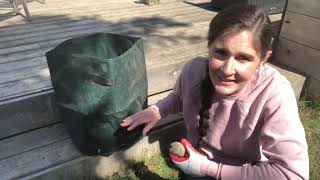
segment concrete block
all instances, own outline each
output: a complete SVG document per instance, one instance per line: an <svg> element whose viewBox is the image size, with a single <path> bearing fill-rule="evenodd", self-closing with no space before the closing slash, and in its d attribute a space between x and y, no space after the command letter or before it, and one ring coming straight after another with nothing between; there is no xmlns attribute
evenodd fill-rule
<svg viewBox="0 0 320 180"><path fill-rule="evenodd" d="M279 66L271 65L272 66L275 68L290 81L292 87L294 91L296 99L299 100L301 93L304 87L304 82L305 84L306 77L303 77L305 76L293 72L280 67Z"/></svg>
<svg viewBox="0 0 320 180"><path fill-rule="evenodd" d="M313 95L314 96L320 97L320 80L319 80L311 77L307 79L306 86L306 93L309 94Z"/></svg>

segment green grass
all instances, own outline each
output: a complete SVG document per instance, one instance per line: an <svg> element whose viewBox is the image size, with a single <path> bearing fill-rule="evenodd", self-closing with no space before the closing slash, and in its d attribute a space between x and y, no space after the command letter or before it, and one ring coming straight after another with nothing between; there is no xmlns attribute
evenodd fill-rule
<svg viewBox="0 0 320 180"><path fill-rule="evenodd" d="M179 179L180 175L178 170L175 169L170 161L167 157L168 156L163 156L163 155L159 153L151 156L146 156L143 158L139 160L129 162L128 166L127 167L124 171L118 172L114 174L109 178L107 179L116 180L133 180L144 179L148 180L150 179L157 180L161 180L166 179L175 180Z"/></svg>
<svg viewBox="0 0 320 180"><path fill-rule="evenodd" d="M303 98L303 100L299 102L299 107L301 119L305 129L306 133L307 142L308 142L310 166L310 180L316 180L320 179L320 125L320 97L317 98L313 97L305 97L307 98Z"/></svg>
<svg viewBox="0 0 320 180"><path fill-rule="evenodd" d="M70 174L66 177L60 177L61 180L65 179L72 180L176 180L181 179L180 177L181 173L176 169L174 168L172 163L167 156L163 155L160 153L145 155L142 159L128 161L125 168L115 173L110 177L100 177L93 172L86 172Z"/></svg>

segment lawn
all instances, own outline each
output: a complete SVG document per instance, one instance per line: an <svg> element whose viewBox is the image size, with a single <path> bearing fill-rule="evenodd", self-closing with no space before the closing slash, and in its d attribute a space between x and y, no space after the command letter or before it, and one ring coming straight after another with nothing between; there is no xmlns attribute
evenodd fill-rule
<svg viewBox="0 0 320 180"><path fill-rule="evenodd" d="M135 161L133 161L130 163L125 171L118 172L112 175L113 176L107 179L116 180L136 180L140 179L151 180L162 180L166 179L175 180L180 179L181 175L179 171L175 169L170 161L167 156L162 155L159 153L160 154L155 154L151 156L147 156L142 159Z"/></svg>
<svg viewBox="0 0 320 180"><path fill-rule="evenodd" d="M304 99L299 102L299 107L301 119L305 129L308 145L309 150L310 170L310 180L319 180L320 178L320 124L320 98L315 98L310 97L306 98L301 98Z"/></svg>

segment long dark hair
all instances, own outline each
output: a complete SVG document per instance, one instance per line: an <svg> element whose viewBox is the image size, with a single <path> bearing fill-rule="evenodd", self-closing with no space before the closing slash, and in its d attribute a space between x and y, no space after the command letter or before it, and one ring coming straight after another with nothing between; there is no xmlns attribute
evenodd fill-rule
<svg viewBox="0 0 320 180"><path fill-rule="evenodd" d="M217 38L222 36L224 38L231 34L240 32L246 30L252 32L254 36L253 40L253 44L257 52L261 59L264 58L267 53L267 51L271 49L272 41L272 32L270 20L263 10L259 9L252 5L237 5L233 5L223 10L217 15L213 18L210 24L208 35L208 49ZM199 122L199 133L201 137L206 136L206 131L208 127L208 122L210 118L209 109L211 108L214 91L214 87L212 83L208 73L206 77L201 83L202 106L199 112L200 119Z"/></svg>

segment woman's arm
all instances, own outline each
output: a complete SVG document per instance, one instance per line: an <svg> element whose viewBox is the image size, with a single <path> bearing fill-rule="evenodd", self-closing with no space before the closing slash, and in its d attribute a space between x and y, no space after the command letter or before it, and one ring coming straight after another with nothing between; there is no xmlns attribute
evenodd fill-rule
<svg viewBox="0 0 320 180"><path fill-rule="evenodd" d="M234 179L256 180L267 179L265 180L274 179L308 179L309 175L309 166L307 146L304 129L300 120L296 101L291 87L287 85L287 88L280 88L285 90L274 94L265 105L265 110L263 114L264 124L262 130L261 129L260 143L263 155L267 157L269 161L262 162L255 164L246 164L242 166L232 166L224 165L222 171L221 176L223 180Z"/></svg>

